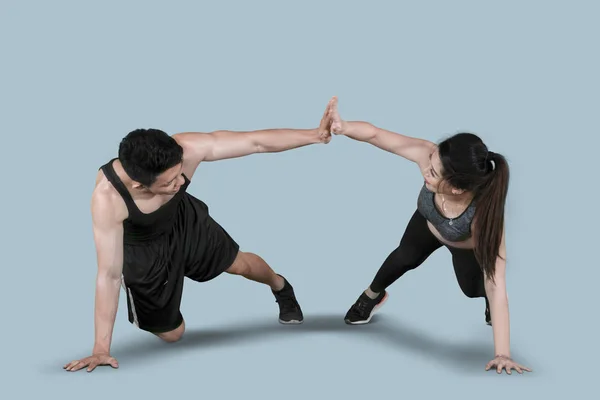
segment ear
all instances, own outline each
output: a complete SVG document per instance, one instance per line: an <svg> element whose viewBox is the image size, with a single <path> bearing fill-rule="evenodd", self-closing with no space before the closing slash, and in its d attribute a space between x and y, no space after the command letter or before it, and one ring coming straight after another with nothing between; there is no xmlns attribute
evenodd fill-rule
<svg viewBox="0 0 600 400"><path fill-rule="evenodd" d="M138 182L133 182L133 188L137 190L145 189L144 188L145 186Z"/></svg>
<svg viewBox="0 0 600 400"><path fill-rule="evenodd" d="M452 188L452 194L457 195L459 195L464 193L464 190L460 189Z"/></svg>

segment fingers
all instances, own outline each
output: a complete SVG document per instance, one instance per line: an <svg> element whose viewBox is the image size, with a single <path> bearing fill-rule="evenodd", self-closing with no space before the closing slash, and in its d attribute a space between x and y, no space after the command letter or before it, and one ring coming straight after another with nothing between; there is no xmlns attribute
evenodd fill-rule
<svg viewBox="0 0 600 400"><path fill-rule="evenodd" d="M338 100L337 96L333 96L330 101L330 103L332 107L332 108L336 109L337 108L337 104Z"/></svg>
<svg viewBox="0 0 600 400"><path fill-rule="evenodd" d="M327 133L333 132L334 123L338 130L340 128L340 124L335 124L337 122L334 107L337 101L337 97L333 96L329 101L324 111L320 124L319 129L328 131Z"/></svg>
<svg viewBox="0 0 600 400"><path fill-rule="evenodd" d="M332 131L334 134L338 134L341 132L342 126L342 122L341 118L338 113L337 106L337 97L334 96L331 101L330 113L330 117L332 121Z"/></svg>
<svg viewBox="0 0 600 400"><path fill-rule="evenodd" d="M515 370L520 374L524 373L523 372L522 368L519 366L515 366Z"/></svg>
<svg viewBox="0 0 600 400"><path fill-rule="evenodd" d="M100 363L96 360L93 360L89 365L87 369L87 372L92 372L99 364Z"/></svg>
<svg viewBox="0 0 600 400"><path fill-rule="evenodd" d="M63 368L63 369L70 370L78 363L79 363L79 360L75 360L71 362L64 365Z"/></svg>
<svg viewBox="0 0 600 400"><path fill-rule="evenodd" d="M91 372L99 366L102 365L109 365L115 368L119 368L118 361L114 357L106 356L93 356L80 360L75 360L63 366L63 369L70 371L77 371L87 367L87 371Z"/></svg>
<svg viewBox="0 0 600 400"><path fill-rule="evenodd" d="M331 98L325 109L324 113L322 117L322 121L326 121L326 120L330 119L331 113L331 108L333 100Z"/></svg>
<svg viewBox="0 0 600 400"><path fill-rule="evenodd" d="M323 115L322 118L323 122L330 114L331 102L331 100L330 100L327 105L326 107Z"/></svg>
<svg viewBox="0 0 600 400"><path fill-rule="evenodd" d="M319 126L319 130L320 130L322 134L325 130L328 133L330 133L331 125L332 121L331 116L331 100L330 100L325 110L323 115Z"/></svg>
<svg viewBox="0 0 600 400"><path fill-rule="evenodd" d="M334 115L336 115L338 111L337 108L337 104L338 102L337 97L334 96L331 101L331 108Z"/></svg>
<svg viewBox="0 0 600 400"><path fill-rule="evenodd" d="M64 368L68 371L76 371L81 369L87 366L89 362L85 359L83 360L76 360L64 366Z"/></svg>
<svg viewBox="0 0 600 400"><path fill-rule="evenodd" d="M512 369L516 370L519 374L523 374L524 371L531 372L531 368L526 367L512 362L493 360L486 365L485 370L488 371L495 366L497 374L501 374L504 369L508 375L512 375Z"/></svg>
<svg viewBox="0 0 600 400"><path fill-rule="evenodd" d="M533 371L529 368L521 365L518 365L518 368L522 370L522 371L531 372Z"/></svg>

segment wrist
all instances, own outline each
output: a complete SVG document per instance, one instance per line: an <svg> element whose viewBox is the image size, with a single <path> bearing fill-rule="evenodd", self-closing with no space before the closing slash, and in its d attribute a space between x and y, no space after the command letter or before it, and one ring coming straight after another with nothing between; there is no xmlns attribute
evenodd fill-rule
<svg viewBox="0 0 600 400"><path fill-rule="evenodd" d="M323 140L323 135L319 128L313 128L315 129L310 129L306 131L305 132L305 136L308 140L308 144L317 144L322 142Z"/></svg>
<svg viewBox="0 0 600 400"><path fill-rule="evenodd" d="M95 343L93 349L92 353L95 354L110 354L110 346L106 344L100 343Z"/></svg>
<svg viewBox="0 0 600 400"><path fill-rule="evenodd" d="M370 141L376 136L378 128L372 124L368 122L364 121L341 121L341 128L338 133L349 138L361 141Z"/></svg>
<svg viewBox="0 0 600 400"><path fill-rule="evenodd" d="M352 132L351 133L352 126L352 122L342 120L340 124L340 128L336 133L336 134L344 136L350 136Z"/></svg>

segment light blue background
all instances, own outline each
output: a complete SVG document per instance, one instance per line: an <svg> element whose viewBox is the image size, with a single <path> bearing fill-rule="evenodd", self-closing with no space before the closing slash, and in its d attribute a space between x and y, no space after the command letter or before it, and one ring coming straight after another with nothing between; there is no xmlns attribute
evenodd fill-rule
<svg viewBox="0 0 600 400"><path fill-rule="evenodd" d="M1 64L2 190L2 397L57 396L64 398L224 398L299 399L435 398L455 394L465 399L547 396L589 398L597 355L598 217L598 141L599 79L597 3L580 1L260 2L149 2L3 1L0 10ZM95 263L89 205L97 168L116 154L119 140L132 129L151 126L169 131L316 127L329 97L339 95L341 116L349 120L365 120L391 130L436 141L460 130L479 132L492 150L508 157L512 174L508 206L508 272L513 356L534 370L533 374L506 376L483 370L493 353L491 329L484 324L484 302L466 298L457 286L448 250L440 249L422 266L390 287L390 299L371 326L346 327L342 317L400 239L414 209L422 177L411 163L365 144L334 136L331 143L278 154L259 155L202 165L189 191L209 204L213 216L241 243L242 249L259 254L293 283L307 319L302 327L287 327L277 324L277 306L267 287L227 275L206 284L186 284L182 309L189 330L184 341L168 346L129 325L122 295L114 333L113 352L121 368L102 367L91 373L65 373L62 364L89 355L92 348Z"/></svg>

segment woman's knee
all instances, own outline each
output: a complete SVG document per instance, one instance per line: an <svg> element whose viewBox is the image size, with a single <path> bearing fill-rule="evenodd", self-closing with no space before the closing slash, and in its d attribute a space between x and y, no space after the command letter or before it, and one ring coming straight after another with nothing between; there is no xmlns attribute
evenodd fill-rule
<svg viewBox="0 0 600 400"><path fill-rule="evenodd" d="M470 283L459 280L459 285L462 291L466 297L471 298L485 298L486 296L485 289L482 283L476 282L470 282Z"/></svg>

